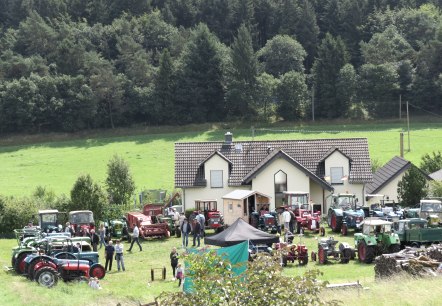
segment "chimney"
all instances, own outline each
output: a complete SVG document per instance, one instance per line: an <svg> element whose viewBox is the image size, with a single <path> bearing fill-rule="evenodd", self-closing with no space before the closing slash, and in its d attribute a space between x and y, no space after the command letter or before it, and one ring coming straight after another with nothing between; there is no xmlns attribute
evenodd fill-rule
<svg viewBox="0 0 442 306"><path fill-rule="evenodd" d="M230 145L232 143L233 139L233 134L231 132L227 132L226 134L225 132L225 144Z"/></svg>

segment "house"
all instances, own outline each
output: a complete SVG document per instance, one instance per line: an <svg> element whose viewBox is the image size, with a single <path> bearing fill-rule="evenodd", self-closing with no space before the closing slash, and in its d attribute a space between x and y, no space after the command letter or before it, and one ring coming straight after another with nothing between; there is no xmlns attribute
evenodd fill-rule
<svg viewBox="0 0 442 306"><path fill-rule="evenodd" d="M386 200L393 201L397 203L399 202L398 197L398 184L402 179L406 172L413 164L401 157L395 156L388 162L374 173L373 178L373 182L368 184L365 189L366 191L366 199L367 205L378 203L381 201ZM431 179L429 176L422 172L430 181Z"/></svg>
<svg viewBox="0 0 442 306"><path fill-rule="evenodd" d="M364 185L372 181L372 175L367 138L301 140L247 141L233 142L233 134L227 132L224 141L198 142L189 142L175 143L175 187L183 189L183 204L186 210L193 208L196 199L218 199L218 209L223 213L222 198L233 191L238 190L256 191L269 197L270 211L284 205L284 191L297 190L308 192L313 202L325 204L333 193L348 192L354 193L363 204L364 198ZM323 212L328 208L323 206Z"/></svg>

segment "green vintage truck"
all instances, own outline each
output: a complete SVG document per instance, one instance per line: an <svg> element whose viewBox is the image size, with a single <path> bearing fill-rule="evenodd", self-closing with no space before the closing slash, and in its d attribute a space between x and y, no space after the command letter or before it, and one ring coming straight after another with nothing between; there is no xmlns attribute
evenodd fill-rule
<svg viewBox="0 0 442 306"><path fill-rule="evenodd" d="M400 220L394 222L393 229L395 233L399 236L401 243L402 248L406 246L420 247L422 245L429 245L433 243L437 243L442 242L442 227L429 227L428 220L420 218L411 218L409 219Z"/></svg>

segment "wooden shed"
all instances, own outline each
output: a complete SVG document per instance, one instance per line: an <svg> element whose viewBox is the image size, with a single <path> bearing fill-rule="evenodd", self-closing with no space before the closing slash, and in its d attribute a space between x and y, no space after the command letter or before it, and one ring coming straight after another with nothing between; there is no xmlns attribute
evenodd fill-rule
<svg viewBox="0 0 442 306"><path fill-rule="evenodd" d="M251 213L255 211L259 212L261 210L269 210L270 204L270 196L260 193L256 191L246 190L235 190L227 194L222 197L223 201L224 215L224 222L229 225L233 224L239 217L248 223L250 223L250 219Z"/></svg>

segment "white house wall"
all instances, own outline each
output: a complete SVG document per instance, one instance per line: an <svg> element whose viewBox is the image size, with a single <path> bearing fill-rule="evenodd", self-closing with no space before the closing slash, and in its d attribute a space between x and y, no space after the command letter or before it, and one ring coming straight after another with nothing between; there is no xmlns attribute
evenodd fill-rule
<svg viewBox="0 0 442 306"><path fill-rule="evenodd" d="M355 195L361 205L365 205L364 190L364 184L350 184L348 179L349 177L349 171L350 163L347 157L340 152L336 151L326 158L325 163L325 176L330 178L331 183L331 178L330 167L343 167L343 179L341 184L331 184L334 189L333 193L337 194L340 193L350 193ZM325 209L327 211L331 203L330 193L326 191L326 205Z"/></svg>
<svg viewBox="0 0 442 306"><path fill-rule="evenodd" d="M397 188L399 181L401 181L406 172L404 172L397 176L387 184L375 193L385 195L384 199L387 200L387 198L392 201L399 202L398 197ZM370 198L367 202L367 205L376 204L374 203L379 203L382 198L378 197L372 197L374 198Z"/></svg>
<svg viewBox="0 0 442 306"><path fill-rule="evenodd" d="M219 156L215 154L208 160L206 162L204 166L205 170L206 187L198 188L188 188L183 190L184 198L184 210L193 209L195 206L195 200L209 200L207 199L217 200L217 207L220 212L223 213L223 202L222 197L230 192L235 190L240 189L250 190L250 186L242 186L228 187L229 165L227 161ZM223 170L223 188L211 188L210 175L210 170Z"/></svg>
<svg viewBox="0 0 442 306"><path fill-rule="evenodd" d="M287 174L287 191L301 191L310 192L310 188L309 177L303 172L299 169L294 166L286 160L282 158L277 158L279 159L274 160L258 174L258 176L253 179L252 184L252 190L271 196L270 201L270 210L275 210L275 199L274 180L274 176L277 172L281 170Z"/></svg>

